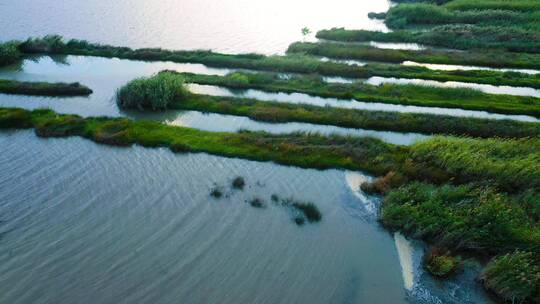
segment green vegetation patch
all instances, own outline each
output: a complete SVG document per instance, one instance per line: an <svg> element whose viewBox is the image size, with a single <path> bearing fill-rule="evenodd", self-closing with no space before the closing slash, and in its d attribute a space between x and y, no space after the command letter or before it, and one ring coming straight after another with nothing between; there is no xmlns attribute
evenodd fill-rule
<svg viewBox="0 0 540 304"><path fill-rule="evenodd" d="M482 183L493 186L510 193L515 193L531 189L536 192L540 191L540 138L522 139L489 139L481 140L466 138L444 137L435 137L429 140L420 142L412 145L410 155L412 162L404 168L407 175L420 179L432 181L446 181L449 175L454 183ZM443 172L440 177L436 176L439 172Z"/></svg>
<svg viewBox="0 0 540 304"><path fill-rule="evenodd" d="M171 108L204 112L208 112L249 117L254 120L275 123L289 122L293 121L325 125L332 125L349 128L358 128L384 131L407 132L416 132L426 134L462 135L485 138L492 137L517 138L528 137L540 137L540 123L522 122L511 120L498 120L448 116L442 115L373 111L314 106L302 104L292 104L277 102L266 102L249 99L195 95L181 102L172 104Z"/></svg>
<svg viewBox="0 0 540 304"><path fill-rule="evenodd" d="M117 103L119 107L126 108L160 110L164 110L168 108L172 102L178 102L187 97L188 92L184 85L183 79L177 75L166 72L162 72L150 77L143 77L131 81L117 91Z"/></svg>
<svg viewBox="0 0 540 304"><path fill-rule="evenodd" d="M483 66L495 68L515 68L540 69L540 54L517 53L513 53L502 51L476 51L462 52L450 50L433 49L415 50L385 49L367 45L355 44L348 44L321 42L315 43L301 42L297 42L290 45L287 52L294 54L302 54L327 57L337 59L351 59L397 63L401 63L405 61L412 61L425 63L442 64L449 64ZM528 78L531 76L523 75ZM540 75L537 80L540 81Z"/></svg>
<svg viewBox="0 0 540 304"><path fill-rule="evenodd" d="M424 259L424 266L426 270L434 276L442 278L446 278L454 274L458 269L460 267L461 261L459 258L452 256L450 252L439 247L431 248L429 252L425 254Z"/></svg>
<svg viewBox="0 0 540 304"><path fill-rule="evenodd" d="M0 108L0 128L8 129L9 128L15 128L19 129L24 128L29 128L33 127L32 120L31 122L32 116L30 112L22 109Z"/></svg>
<svg viewBox="0 0 540 304"><path fill-rule="evenodd" d="M180 146L180 152L190 151L262 161L273 161L280 164L320 169L335 168L345 168L355 170L362 170L376 174L383 174L400 163L405 156L406 151L404 147L387 144L379 140L371 138L347 137L297 133L280 135L274 135L261 132L217 133L166 125L153 121L135 121L124 119L99 117L84 118L74 115L62 115L49 110L40 110L28 111L20 109L1 109L0 120L2 128L25 127L31 125L41 137L80 136L105 144L122 146L137 144L147 147L167 147L174 151Z"/></svg>
<svg viewBox="0 0 540 304"><path fill-rule="evenodd" d="M526 251L539 252L540 246L540 225L531 218L512 196L501 193L490 187L476 187L472 185L463 185L459 186L445 185L439 187L422 183L412 183L392 191L386 196L382 207L381 220L384 225L393 230L400 230L412 236L434 242L456 250L466 250L475 252L482 255L496 254L513 251L517 248Z"/></svg>
<svg viewBox="0 0 540 304"><path fill-rule="evenodd" d="M71 40L67 42L63 42L62 38L57 36L45 36L47 37L29 39L20 45L20 49L25 53L56 54L64 54L109 57L138 60L155 61L169 61L183 63L200 63L212 67L245 69L265 71L324 75L329 76L337 76L355 78L368 78L373 76L407 78L412 79L425 79L441 81L458 81L478 83L524 86L538 84L537 78L517 73L511 74L492 71L433 71L426 68L395 65L372 64L364 67L333 62L324 62L311 56L294 55L284 56L267 56L256 54L243 54L233 55L216 53L209 51L175 51L160 49L140 49L134 50L129 48L95 44L79 40ZM48 45L53 44L43 48L43 44Z"/></svg>
<svg viewBox="0 0 540 304"><path fill-rule="evenodd" d="M186 73L180 74L186 81L201 84L224 86L231 88L248 89L258 89L271 92L303 93L316 96L349 99L354 99L360 101L435 107L458 108L473 110L481 110L498 113L511 114L522 114L540 117L540 98L489 94L475 90L462 88L444 88L416 85L387 84L371 85L360 82L348 84L325 82L322 77L315 75L299 75L293 76L288 79L282 79L279 74L263 73L250 73L236 72L225 76L202 75ZM243 79L242 83L237 79Z"/></svg>
<svg viewBox="0 0 540 304"><path fill-rule="evenodd" d="M0 43L0 66L3 66L15 63L20 60L21 56L21 54L17 46L17 42L9 42L5 43Z"/></svg>
<svg viewBox="0 0 540 304"><path fill-rule="evenodd" d="M503 49L510 52L523 52L536 53L540 52L540 44L537 31L517 28L508 28L493 26L481 26L465 24L450 24L432 27L429 31L401 30L387 33L374 31L358 30L346 30L342 28L337 28L319 31L316 36L321 39L346 42L362 42L367 41L415 43L464 50L471 50L487 48L494 49Z"/></svg>
<svg viewBox="0 0 540 304"><path fill-rule="evenodd" d="M79 83L58 83L36 82L23 82L12 80L0 80L0 93L13 94L43 96L86 96L92 93L91 89Z"/></svg>
<svg viewBox="0 0 540 304"><path fill-rule="evenodd" d="M484 272L481 278L485 287L503 300L514 303L540 303L540 257L537 250L536 255L531 252L517 251L515 252L506 254L496 258L489 263Z"/></svg>

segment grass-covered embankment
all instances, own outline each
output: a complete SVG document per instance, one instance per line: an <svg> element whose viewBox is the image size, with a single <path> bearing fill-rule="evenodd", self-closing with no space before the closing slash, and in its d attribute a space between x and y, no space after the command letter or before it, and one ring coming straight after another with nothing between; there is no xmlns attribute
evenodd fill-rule
<svg viewBox="0 0 540 304"><path fill-rule="evenodd" d="M12 80L4 80L0 79L0 93L11 94L42 96L86 96L92 93L91 89L79 83L59 83L37 82L24 82Z"/></svg>
<svg viewBox="0 0 540 304"><path fill-rule="evenodd" d="M422 239L441 247L448 248L456 254L462 251L471 252L484 257L493 257L480 278L486 288L504 300L514 303L538 303L540 297L540 210L538 205L540 194L531 189L519 194L509 195L491 186L470 184L458 186L446 185L440 187L422 183L412 183L390 192L385 198L381 214L381 222L389 229L402 231L411 236ZM455 266L447 262L453 259L450 255L445 257L443 267L433 267L433 261L427 258L426 268L436 275L455 272Z"/></svg>
<svg viewBox="0 0 540 304"><path fill-rule="evenodd" d="M359 101L431 107L456 108L471 110L481 110L495 113L528 115L540 117L540 98L489 94L476 90L460 88L445 88L416 85L384 84L375 86L359 82L347 84L325 82L322 77L315 75L295 75L285 80L280 75L268 73L255 73L235 72L225 76L205 75L186 73L179 74L188 82L242 89L257 89L269 92L303 93L316 96L346 99L354 99Z"/></svg>
<svg viewBox="0 0 540 304"><path fill-rule="evenodd" d="M175 152L204 152L212 154L262 161L273 161L280 164L320 169L333 168L345 168L355 170L363 170L377 175L385 173L402 161L405 151L403 147L388 144L374 138L364 138L297 134L275 135L259 132L219 133L166 125L155 121L137 121L121 118L110 118L104 117L84 118L74 115L65 115L56 113L50 110L37 110L31 111L15 108L2 108L0 112L0 128L34 128L37 135L44 137L56 137L79 136L104 144L122 146L137 144L147 147L166 147Z"/></svg>
<svg viewBox="0 0 540 304"><path fill-rule="evenodd" d="M529 252L520 251L516 251L498 257L490 262L482 275L481 279L486 289L494 293L508 302L514 303L525 300L531 303L540 303L540 255Z"/></svg>
<svg viewBox="0 0 540 304"><path fill-rule="evenodd" d="M150 147L169 147L174 150L201 152L259 160L270 160L289 165L317 168L338 168L359 169L381 176L395 170L408 180L431 181L439 184L450 182L459 184L488 182L493 186L508 192L515 193L529 189L537 192L540 188L540 138L512 139L479 139L448 137L437 137L406 147L388 144L376 139L366 138L296 134L273 135L260 132L222 133L207 132L188 128L165 125L155 121L134 121L123 118L84 118L74 115L65 115L56 113L50 110L37 110L31 111L15 108L3 108L0 112L0 128L34 128L39 136L82 136L101 143L116 145L128 145L137 144Z"/></svg>
<svg viewBox="0 0 540 304"><path fill-rule="evenodd" d="M388 33L361 31L348 31L341 29L333 29L329 31L322 31L317 34L318 38L343 41L367 41L364 39L387 42L408 42L466 50L481 49L501 49L513 52L540 53L540 13L534 0L526 0L528 5L536 8L529 11L522 10L522 6L512 6L513 1L469 0L463 1L450 1L446 4L440 5L422 3L412 4L402 4L392 7L385 16L385 23L392 29L407 29Z"/></svg>
<svg viewBox="0 0 540 304"><path fill-rule="evenodd" d="M498 28L488 27L480 27L468 25L444 25L435 27L427 31L419 30L399 30L389 33L363 30L346 30L342 28L335 28L328 30L319 31L316 36L320 39L345 42L363 42L370 41L400 43L415 43L454 49L469 50L481 49L485 44L489 48L496 50L504 49L509 52L524 52L538 53L537 46L523 50L518 46L512 47L500 41L516 35L525 36L521 39L537 39L537 37L527 37L531 33L519 33L518 29L516 34L511 30L500 32Z"/></svg>
<svg viewBox="0 0 540 304"><path fill-rule="evenodd" d="M318 74L326 76L336 76L354 78L367 78L375 76L444 81L455 81L488 84L499 85L540 87L537 78L531 75L525 75L518 73L505 73L493 71L434 71L427 68L386 64L372 64L365 66L357 66L333 62L324 62L312 56L267 56L256 54L243 54L233 55L216 53L209 51L178 51L159 49L135 49L95 44L79 40L71 40L64 42L60 36L47 36L43 38L29 39L19 45L19 49L25 54L64 54L93 56L150 61L169 61L181 63L200 63L211 67L224 68L246 69L264 71L309 74Z"/></svg>
<svg viewBox="0 0 540 304"><path fill-rule="evenodd" d="M462 52L458 51L434 49L414 50L388 49L373 47L368 45L354 44L345 44L322 42L315 43L307 42L297 42L290 45L287 51L290 54L302 54L318 56L322 56L335 59L350 59L398 63L402 63L405 61L411 61L436 64L448 64L482 66L496 68L511 68L534 69L540 69L540 54L517 53L513 53L501 51L476 51Z"/></svg>
<svg viewBox="0 0 540 304"><path fill-rule="evenodd" d="M485 269L482 279L486 288L505 300L517 302L534 303L538 299L540 287L540 160L540 142L539 138L520 140L504 140L498 139L480 140L453 138L435 138L412 146L402 170L375 181L376 188L386 193L382 206L381 221L388 229L401 231L410 236L420 238L456 254L463 251L494 258ZM524 254L527 259L514 256Z"/></svg>
<svg viewBox="0 0 540 304"><path fill-rule="evenodd" d="M540 123L521 122L510 120L498 120L456 117L439 115L373 111L315 106L304 104L262 101L244 98L226 97L218 97L189 93L185 87L183 81L199 75L191 74L181 74L173 72L162 72L152 77L136 79L120 89L117 99L119 107L128 109L149 110L179 109L203 112L209 112L249 117L254 120L275 123L291 122L291 121L325 125L386 131L407 132L416 132L428 134L463 135L477 137L500 137L515 138L540 136ZM237 83L246 84L244 74L234 73L226 77L216 77ZM270 75L258 75L251 74L247 76L263 80L267 77L278 77ZM131 98L126 103L126 97ZM208 76L211 80L214 76Z"/></svg>
<svg viewBox="0 0 540 304"><path fill-rule="evenodd" d="M349 128L356 128L382 131L411 132L427 134L457 135L487 138L488 137L519 138L540 136L540 123L521 122L510 120L499 120L459 117L440 115L361 110L321 107L302 104L295 104L259 101L251 99L207 96L203 95L194 95L182 101L171 104L170 108L203 112L208 112L249 117L254 120L274 123L295 122L301 122L324 125L331 125Z"/></svg>

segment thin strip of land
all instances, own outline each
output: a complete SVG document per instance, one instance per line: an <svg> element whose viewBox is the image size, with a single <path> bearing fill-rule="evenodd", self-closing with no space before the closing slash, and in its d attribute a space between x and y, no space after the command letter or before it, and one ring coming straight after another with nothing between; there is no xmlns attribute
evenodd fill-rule
<svg viewBox="0 0 540 304"><path fill-rule="evenodd" d="M223 133L203 131L189 128L166 125L156 121L139 120L135 121L124 118L91 117L86 119L76 115L59 114L50 110L38 110L30 111L18 108L0 108L0 128L23 129L33 128L40 137L59 137L80 136L104 144L120 146L129 146L136 144L147 147L167 147L176 152L204 152L212 154L261 161L273 161L281 164L315 169L344 168L354 170L363 170L377 175L383 174L400 162L403 155L404 147L391 145L377 139L352 137L326 136L299 133L279 135L260 132Z"/></svg>
<svg viewBox="0 0 540 304"><path fill-rule="evenodd" d="M221 86L239 89L256 89L271 92L304 93L309 95L345 99L352 99L360 101L431 107L457 108L469 110L478 110L505 114L528 115L540 117L540 98L517 96L488 94L476 90L460 88L443 88L418 85L384 84L376 86L359 82L348 84L325 82L322 77L315 75L294 75L286 80L278 74L266 73L255 73L235 72L225 76L205 75L189 73L179 73L186 81L201 84Z"/></svg>
<svg viewBox="0 0 540 304"><path fill-rule="evenodd" d="M55 96L59 97L74 96L86 96L92 93L91 89L77 82L75 83L59 83L37 82L24 82L12 80L4 80L0 79L0 93L10 94L40 96Z"/></svg>
<svg viewBox="0 0 540 304"><path fill-rule="evenodd" d="M530 189L536 192L540 191L540 138L506 139L476 139L438 136L406 147L385 143L380 140L367 137L324 136L311 134L291 134L275 135L262 132L216 133L182 127L166 125L155 121L139 120L135 121L124 118L93 117L85 118L75 115L59 114L51 110L42 109L30 111L18 108L0 108L0 128L21 129L33 128L40 137L60 137L77 136L84 137L103 144L126 146L137 144L147 147L168 147L177 152L200 152L265 161L274 161L282 164L321 169L330 168L341 168L363 170L378 175L383 175L392 171L399 172L409 180L430 181L436 183L450 182L460 184L483 181L490 181L492 185L511 193L517 193Z"/></svg>
<svg viewBox="0 0 540 304"><path fill-rule="evenodd" d="M351 78L369 78L374 76L443 81L451 81L540 88L538 77L524 74L493 71L434 71L424 67L418 67L389 64L371 64L364 66L357 66L333 62L323 62L317 58L310 56L266 56L258 54L243 54L233 55L216 53L209 51L176 51L160 49L138 49L134 50L129 48L95 44L82 40L70 40L66 42L59 36L47 36L43 38L34 38L19 43L19 48L23 54L56 54L94 56L149 61L170 61L180 63L200 63L211 67L243 69L284 73L319 74L326 76L337 76Z"/></svg>
<svg viewBox="0 0 540 304"><path fill-rule="evenodd" d="M318 56L322 56L335 59L350 59L374 61L394 63L402 63L405 61L412 61L425 63L442 64L449 64L482 66L494 68L509 68L540 69L540 54L513 53L501 51L476 51L462 52L458 51L434 49L414 50L386 49L378 48L367 45L353 44L346 44L322 42L315 43L305 42L297 42L290 45L286 53L293 54L302 54Z"/></svg>
<svg viewBox="0 0 540 304"><path fill-rule="evenodd" d="M248 117L254 120L273 123L296 122L302 122L323 125L332 125L341 127L366 129L382 131L409 132L428 134L455 135L486 138L490 137L515 138L536 137L540 136L540 123L524 122L509 120L499 120L459 117L441 115L374 111L321 107L303 104L295 104L276 102L268 102L242 98L220 97L201 95L192 95L182 101L174 102L170 105L170 109L177 109L216 113Z"/></svg>

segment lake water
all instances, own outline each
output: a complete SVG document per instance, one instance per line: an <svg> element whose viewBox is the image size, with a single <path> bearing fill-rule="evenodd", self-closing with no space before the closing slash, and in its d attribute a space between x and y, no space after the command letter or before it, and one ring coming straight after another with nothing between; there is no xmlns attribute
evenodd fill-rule
<svg viewBox="0 0 540 304"><path fill-rule="evenodd" d="M478 269L473 267L449 281L439 283L423 272L420 261L424 246L383 230L376 221L379 200L361 193L358 185L371 178L360 173L337 170L318 171L200 154L174 154L165 149L122 148L99 145L79 138L39 139L30 131L1 131L0 136L0 303L406 303L491 303L473 279ZM0 39L5 40L53 33L105 43L135 47L163 47L175 49L211 49L222 52L283 53L289 43L301 39L300 28L307 26L314 31L335 26L387 30L381 22L367 19L367 12L386 11L389 1L341 0L331 2L311 1L175 0L149 1L7 0L0 3ZM104 115L119 116L132 114L119 111L113 99L115 89L133 78L166 69L221 75L230 71L193 64L153 63L69 56L40 59L0 70L0 78L41 81L80 81L96 91L88 98L49 98L0 95L0 105L30 108L49 107L65 113L75 113L86 116ZM300 227L293 224L291 211L271 204L271 194L316 203L323 215L323 222ZM226 117L196 118L201 114L171 112L156 118L175 124L212 128L209 121L213 121L216 129L234 126ZM230 183L235 176L243 176L248 184L244 191L231 191ZM255 210L245 202L255 198L263 198L268 208ZM224 188L226 197L218 201L208 194L216 186Z"/></svg>
<svg viewBox="0 0 540 304"><path fill-rule="evenodd" d="M314 33L319 30L332 27L359 28L378 30L387 30L382 21L367 19L367 13L375 11L386 11L390 6L390 0L338 0L334 1L286 0L263 1L243 0L152 0L117 0L113 1L93 0L84 1L76 0L4 0L0 5L2 16L0 20L1 40L24 39L30 36L40 36L48 34L59 34L69 38L85 39L95 42L134 47L161 47L175 49L211 49L216 51L229 53L252 52L271 54L283 53L291 42L302 40L301 29L306 26Z"/></svg>

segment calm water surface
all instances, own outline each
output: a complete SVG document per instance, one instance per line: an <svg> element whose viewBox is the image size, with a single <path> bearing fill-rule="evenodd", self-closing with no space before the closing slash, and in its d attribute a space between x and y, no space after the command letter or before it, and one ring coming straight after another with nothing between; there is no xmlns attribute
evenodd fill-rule
<svg viewBox="0 0 540 304"><path fill-rule="evenodd" d="M79 138L55 139L39 139L30 131L2 131L0 135L0 211L0 303L178 303L179 299L188 299L192 303L482 303L483 295L473 281L474 273L460 276L458 282L436 283L422 273L419 261L423 248L401 237L390 234L376 224L378 201L359 192L358 185L369 178L359 173L336 170L317 171L199 154L176 155L165 149L105 147ZM301 227L294 225L291 211L270 203L271 194L315 203L323 214L323 222ZM244 191L232 191L230 185L234 176L244 176L247 185ZM256 197L263 199L268 206L264 209L254 209L245 202ZM222 200L212 199L208 193L218 185L227 193Z"/></svg>
<svg viewBox="0 0 540 304"><path fill-rule="evenodd" d="M286 0L263 1L243 0L119 0L112 1L94 0L83 1L77 0L3 0L0 4L0 11L5 12L0 19L0 40L17 39L25 39L31 36L40 36L48 34L59 34L69 38L85 39L96 42L133 47L161 47L173 49L212 49L216 51L232 53L255 52L268 54L283 53L291 42L302 40L301 30L304 27L309 27L313 33L321 29L335 27L358 28L377 30L387 30L382 21L368 19L367 14L374 11L386 11L390 6L390 0L338 0L334 1Z"/></svg>

